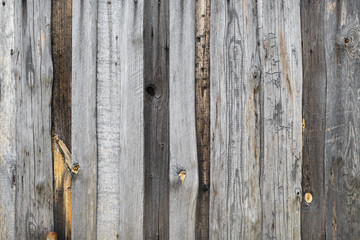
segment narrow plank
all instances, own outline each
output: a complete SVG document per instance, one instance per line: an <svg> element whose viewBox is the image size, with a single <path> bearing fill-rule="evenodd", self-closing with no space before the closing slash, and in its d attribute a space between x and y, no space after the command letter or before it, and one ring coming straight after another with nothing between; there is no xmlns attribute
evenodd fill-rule
<svg viewBox="0 0 360 240"><path fill-rule="evenodd" d="M260 133L261 127L260 89L261 68L259 58L257 27L257 7L254 1L249 0L240 2L235 0L225 1L211 1L210 67L211 129L211 177L210 200L210 239L260 239L262 216L260 190Z"/></svg>
<svg viewBox="0 0 360 240"><path fill-rule="evenodd" d="M326 74L325 43L326 42L324 25L325 17L324 18L325 11L332 10L331 4L329 10L323 1L301 1L302 52L303 62L303 145L302 188L303 192L312 194L313 200L311 204L307 204L304 198L301 210L301 235L302 239L326 239L325 228L325 211L326 207L325 203L324 159L325 131L326 89Z"/></svg>
<svg viewBox="0 0 360 240"><path fill-rule="evenodd" d="M360 30L360 25L358 17L360 6L360 2L355 0L346 0L342 1L325 1L327 8L325 12L325 28L326 39L325 43L327 84L326 117L325 144L325 160L324 169L325 173L326 219L326 239L357 239L360 234L360 201L359 197L360 191L359 164L359 159L360 109L359 101L360 97L359 67L360 61L359 48Z"/></svg>
<svg viewBox="0 0 360 240"><path fill-rule="evenodd" d="M97 239L143 239L144 185L144 111L143 88L144 70L143 63L144 59L143 40L143 21L144 1L99 1L98 6L98 29L97 36L98 40L97 81L97 125L98 147L98 175L97 220Z"/></svg>
<svg viewBox="0 0 360 240"><path fill-rule="evenodd" d="M72 107L71 111L72 153L72 167L78 169L78 175L73 175L72 182L72 203L71 201L72 213L71 234L72 239L96 239L96 214L97 182L97 156L96 123L96 53L97 45L96 41L97 23L97 1L89 0L83 1L74 1L72 12L72 73Z"/></svg>
<svg viewBox="0 0 360 240"><path fill-rule="evenodd" d="M196 141L195 108L195 86L194 82L195 76L195 1L169 1L169 11L170 42L169 51L169 72L170 76L169 89L169 130L170 136L169 141L170 149L169 177L170 181L169 212L169 239L195 239L195 234L196 204L198 189L198 167Z"/></svg>
<svg viewBox="0 0 360 240"><path fill-rule="evenodd" d="M261 179L262 185L262 207L263 211L262 234L262 239L300 239L301 172L302 168L302 68L301 45L300 0L285 1L279 0L272 1L258 0L260 48L263 73L262 77L263 95L263 119L264 123L263 144L263 166Z"/></svg>
<svg viewBox="0 0 360 240"><path fill-rule="evenodd" d="M145 195L144 204L144 219L143 223L145 239L169 239L169 1L148 0L144 2L144 33L144 87L146 92L144 92L144 143L145 180L144 191Z"/></svg>
<svg viewBox="0 0 360 240"><path fill-rule="evenodd" d="M51 54L51 37L50 33L51 1L29 0L27 1L15 1L15 24L16 28L15 39L16 71L15 69L17 107L16 128L17 174L16 207L16 239L34 239L45 238L47 231L53 230L54 223L53 216L53 173L51 143L51 104L53 72Z"/></svg>
<svg viewBox="0 0 360 240"><path fill-rule="evenodd" d="M72 53L71 49L72 41L72 0L64 1L51 1L51 28L53 67L54 71L53 76L52 109L51 113L52 121L52 140L54 179L54 221L55 227L54 231L57 232L60 239L71 239L71 233L71 173L65 161L66 157L58 144L58 140L63 142L67 150L71 151L71 80L72 70L71 63Z"/></svg>
<svg viewBox="0 0 360 240"><path fill-rule="evenodd" d="M16 96L16 85L15 76L13 72L16 61L16 54L14 54L15 28L15 6L14 1L2 1L0 8L0 239L7 239L11 240L15 239L15 206L16 176L16 111L17 107Z"/></svg>
<svg viewBox="0 0 360 240"><path fill-rule="evenodd" d="M195 15L196 23L195 58L195 93L196 115L196 132L197 146L198 168L199 182L198 195L196 209L195 239L209 239L209 227L210 183L210 54L210 0L198 0L196 3Z"/></svg>

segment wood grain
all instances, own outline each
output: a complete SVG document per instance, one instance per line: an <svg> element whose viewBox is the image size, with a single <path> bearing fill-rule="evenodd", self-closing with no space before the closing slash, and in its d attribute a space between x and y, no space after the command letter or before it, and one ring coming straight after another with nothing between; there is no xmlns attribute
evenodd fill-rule
<svg viewBox="0 0 360 240"><path fill-rule="evenodd" d="M302 239L326 239L325 226L325 213L326 207L325 202L324 157L326 115L326 78L325 39L324 18L327 7L324 1L301 1L302 50L303 64L303 138L303 148L302 189L304 194L309 193L313 195L313 200L311 204L307 204L303 201L301 212L301 235Z"/></svg>
<svg viewBox="0 0 360 240"><path fill-rule="evenodd" d="M199 182L198 195L196 209L195 239L209 239L209 223L210 187L210 105L210 0L198 0L196 3L195 15L196 21L195 57L195 88L196 120L196 129L197 149Z"/></svg>
<svg viewBox="0 0 360 240"><path fill-rule="evenodd" d="M261 126L260 89L261 68L259 54L257 28L253 27L258 25L256 4L252 1L211 1L210 72L211 151L211 177L210 200L210 239L261 239L261 219L260 172L260 134Z"/></svg>
<svg viewBox="0 0 360 240"><path fill-rule="evenodd" d="M169 23L170 35L169 58L169 134L170 155L169 172L170 185L169 200L169 239L195 239L196 224L195 223L196 204L198 189L198 166L196 142L195 107L195 86L194 82L195 76L195 1L169 1Z"/></svg>
<svg viewBox="0 0 360 240"><path fill-rule="evenodd" d="M98 27L97 36L98 40L97 65L97 125L98 147L98 181L97 214L97 239L143 239L144 189L144 99L143 93L144 67L144 34L143 21L144 1L100 1L98 5Z"/></svg>
<svg viewBox="0 0 360 240"><path fill-rule="evenodd" d="M359 196L360 192L359 164L359 141L360 123L359 119L360 107L359 103L360 95L359 69L360 57L359 52L360 48L359 44L360 38L360 25L358 17L360 6L360 2L353 0L345 1L325 1L327 8L325 12L325 21L324 26L326 38L325 47L327 87L326 90L326 112L325 145L324 174L326 206L326 222L325 226L327 239L357 239L360 234L360 230L359 226L360 220Z"/></svg>
<svg viewBox="0 0 360 240"><path fill-rule="evenodd" d="M73 1L72 23L73 27L72 36L72 79L71 83L72 87L72 107L71 111L72 118L71 123L72 141L72 167L79 168L78 175L73 175L72 182L72 221L71 226L72 232L72 239L96 239L96 223L97 189L97 146L96 123L96 79L97 23L97 2L92 0L85 0L83 1Z"/></svg>
<svg viewBox="0 0 360 240"><path fill-rule="evenodd" d="M15 24L16 28L14 53L16 57L14 73L16 82L17 115L16 120L17 183L16 194L16 239L34 239L45 238L47 232L53 230L54 225L53 212L53 173L51 143L51 105L53 72L51 54L51 37L50 32L51 22L51 2L36 0L15 1Z"/></svg>
<svg viewBox="0 0 360 240"><path fill-rule="evenodd" d="M300 239L301 168L302 164L302 67L301 46L300 17L300 0L283 1L279 0L273 1L266 1L258 0L260 55L263 71L262 79L263 91L263 115L264 127L263 140L262 191L262 212L263 216L262 227L262 239Z"/></svg>
<svg viewBox="0 0 360 240"><path fill-rule="evenodd" d="M72 0L64 1L51 1L51 19L52 55L54 67L53 78L52 105L51 118L52 116L52 141L54 176L54 216L55 232L57 232L60 239L71 239L71 174L65 162L65 157L58 144L55 138L59 138L65 145L68 150L71 151L71 96L72 54L71 48L72 44Z"/></svg>
<svg viewBox="0 0 360 240"><path fill-rule="evenodd" d="M150 1L144 1L144 32L144 70L144 152L145 171L144 173L145 179L144 219L143 223L144 233L144 239L169 239L169 1L148 0Z"/></svg>
<svg viewBox="0 0 360 240"><path fill-rule="evenodd" d="M7 1L0 5L0 239L7 239L11 240L15 239L15 194L17 181L16 172L16 111L17 107L16 96L16 79L13 73L16 62L15 45L15 5L14 1Z"/></svg>

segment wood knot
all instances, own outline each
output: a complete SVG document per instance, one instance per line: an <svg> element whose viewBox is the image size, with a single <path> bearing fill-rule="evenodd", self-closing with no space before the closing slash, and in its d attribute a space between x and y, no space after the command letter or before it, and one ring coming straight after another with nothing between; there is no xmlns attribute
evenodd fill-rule
<svg viewBox="0 0 360 240"><path fill-rule="evenodd" d="M183 185L186 176L186 172L187 171L183 170L177 175L179 176L182 183Z"/></svg>
<svg viewBox="0 0 360 240"><path fill-rule="evenodd" d="M306 194L305 192L305 201L307 204L311 204L311 203L313 199L313 197L311 193L307 192Z"/></svg>

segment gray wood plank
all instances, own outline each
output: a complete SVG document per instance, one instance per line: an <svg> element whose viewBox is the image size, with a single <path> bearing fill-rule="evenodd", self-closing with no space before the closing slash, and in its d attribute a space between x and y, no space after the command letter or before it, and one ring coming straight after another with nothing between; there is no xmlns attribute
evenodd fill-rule
<svg viewBox="0 0 360 240"><path fill-rule="evenodd" d="M103 1L98 3L98 27L97 100L98 167L97 239L143 239L144 163L144 128L143 105L143 88L144 70L143 63L144 59L143 40L143 21L144 1Z"/></svg>
<svg viewBox="0 0 360 240"><path fill-rule="evenodd" d="M303 146L302 187L303 193L310 193L313 197L313 201L309 205L304 198L301 210L301 235L302 239L326 239L325 228L325 212L326 208L325 199L324 160L325 132L326 118L325 119L326 101L326 71L325 44L326 40L324 27L325 19L325 13L329 7L332 9L332 5L326 6L323 1L301 1L302 50L303 64Z"/></svg>
<svg viewBox="0 0 360 240"><path fill-rule="evenodd" d="M97 1L92 0L73 1L73 13L72 24L73 28L72 37L72 117L71 125L72 139L72 165L80 167L77 175L73 175L72 180L72 225L71 230L72 239L96 239L96 217L97 195L97 157L96 112L96 66L97 44Z"/></svg>
<svg viewBox="0 0 360 240"><path fill-rule="evenodd" d="M254 1L219 1L211 1L210 67L211 117L211 177L210 200L210 239L261 239L262 208L260 193L260 132L261 128L260 85L261 70L258 45L256 5Z"/></svg>
<svg viewBox="0 0 360 240"><path fill-rule="evenodd" d="M146 92L144 94L144 144L145 180L144 191L145 195L144 204L144 235L145 239L169 239L169 1L148 0L144 2L144 88Z"/></svg>
<svg viewBox="0 0 360 240"><path fill-rule="evenodd" d="M360 151L359 147L360 121L360 85L359 76L360 70L359 66L360 62L359 46L360 36L360 25L358 16L360 7L360 2L355 0L345 0L343 1L325 1L327 8L325 11L325 23L324 27L326 36L325 46L327 86L325 145L325 159L324 170L325 174L326 218L326 238L331 239L357 239L360 235L360 202L359 155Z"/></svg>
<svg viewBox="0 0 360 240"><path fill-rule="evenodd" d="M169 82L169 130L170 136L169 140L170 150L169 177L170 181L169 204L169 239L195 239L195 222L196 204L198 189L198 171L195 116L195 17L195 1L190 0L186 1L169 1L170 17L169 23L170 33L169 62L170 81Z"/></svg>
<svg viewBox="0 0 360 240"><path fill-rule="evenodd" d="M196 107L195 111L196 117L196 133L197 145L198 167L199 182L197 203L196 208L196 215L195 238L198 239L209 239L209 223L210 187L210 141L211 137L210 130L210 0L197 0L195 8L196 35L195 46L195 103Z"/></svg>
<svg viewBox="0 0 360 240"><path fill-rule="evenodd" d="M3 1L3 3L0 7L0 239L7 239L11 240L15 239L15 206L16 176L16 109L17 105L16 98L16 85L15 76L13 73L14 68L13 67L16 62L16 54L14 54L15 28L15 6L14 1Z"/></svg>
<svg viewBox="0 0 360 240"><path fill-rule="evenodd" d="M285 1L279 0L271 1L259 0L258 5L260 53L263 71L262 75L263 99L263 119L264 123L263 144L262 187L262 209L263 213L262 234L262 239L300 239L300 217L302 149L302 70L300 18L300 0Z"/></svg>
<svg viewBox="0 0 360 240"><path fill-rule="evenodd" d="M16 57L16 69L15 73L17 98L16 139L17 165L16 217L16 239L37 239L46 237L46 232L53 229L53 175L51 145L51 114L52 72L50 24L51 18L51 1L29 0L27 1L15 1L15 24L16 28L14 53Z"/></svg>

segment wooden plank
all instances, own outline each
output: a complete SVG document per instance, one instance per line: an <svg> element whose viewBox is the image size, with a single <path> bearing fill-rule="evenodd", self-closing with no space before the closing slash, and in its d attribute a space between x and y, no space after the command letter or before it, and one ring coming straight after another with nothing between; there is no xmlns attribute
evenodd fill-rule
<svg viewBox="0 0 360 240"><path fill-rule="evenodd" d="M145 239L169 239L169 1L148 0L144 2L144 37L144 87L146 92L144 94L144 134L145 142L144 147L145 179L144 220L144 235Z"/></svg>
<svg viewBox="0 0 360 240"><path fill-rule="evenodd" d="M13 67L16 62L16 54L14 54L15 23L15 16L14 1L2 1L0 8L0 239L7 239L11 240L15 239L15 211L16 171L16 109L17 105L16 98L16 83L15 76L13 73Z"/></svg>
<svg viewBox="0 0 360 240"><path fill-rule="evenodd" d="M360 25L358 17L360 6L360 2L355 0L346 0L342 1L325 1L327 8L325 12L325 26L324 26L326 38L325 44L327 84L325 147L325 162L324 167L325 177L326 215L326 239L357 239L360 234L360 210L359 206L360 202L359 196L360 192L359 164L359 145L360 123L359 119L360 107L359 103L360 95L359 69L360 58L359 51Z"/></svg>
<svg viewBox="0 0 360 240"><path fill-rule="evenodd" d="M239 2L235 0L225 1L211 1L210 68L211 118L211 177L210 200L210 239L261 239L261 220L260 171L260 137L261 125L260 89L261 68L259 58L257 27L256 4L251 0Z"/></svg>
<svg viewBox="0 0 360 240"><path fill-rule="evenodd" d="M195 86L194 82L195 76L195 1L169 1L170 14L169 19L170 36L169 67L170 80L169 85L169 132L170 158L169 177L170 181L169 212L169 239L195 239L195 222L196 204L198 189L198 169L196 139L195 110Z"/></svg>
<svg viewBox="0 0 360 240"><path fill-rule="evenodd" d="M263 212L262 239L300 239L301 170L302 166L302 69L300 19L300 0L285 1L279 0L272 1L258 0L258 6L260 47L263 75L262 81L263 91L263 119L264 123L263 144L262 187L262 208Z"/></svg>
<svg viewBox="0 0 360 240"><path fill-rule="evenodd" d="M196 132L197 146L198 168L199 182L198 195L196 209L195 239L209 239L209 227L210 183L210 0L197 0L196 4L195 14L196 22L195 58L195 93L196 115Z"/></svg>
<svg viewBox="0 0 360 240"><path fill-rule="evenodd" d="M16 128L17 172L16 209L16 239L34 239L45 238L47 231L53 230L54 223L53 216L53 173L51 145L51 113L52 79L53 71L52 67L50 26L51 16L51 1L30 0L28 1L15 1L15 24L16 28L14 53L16 57L16 71L15 69L17 107Z"/></svg>
<svg viewBox="0 0 360 240"><path fill-rule="evenodd" d="M103 1L98 3L98 33L97 92L97 123L98 145L98 178L97 239L143 239L144 185L144 150L143 73L144 69L143 64L144 59L143 40L143 21L144 1Z"/></svg>
<svg viewBox="0 0 360 240"><path fill-rule="evenodd" d="M53 75L52 116L52 140L54 179L54 219L55 229L60 239L71 239L71 234L71 173L65 161L66 160L65 151L71 151L71 80L72 70L71 63L72 53L71 49L72 41L72 0L64 1L51 1L51 21L52 53L54 70ZM59 144L59 140L62 141L65 147L62 150Z"/></svg>
<svg viewBox="0 0 360 240"><path fill-rule="evenodd" d="M72 44L72 118L71 126L72 138L72 166L80 169L77 175L73 176L72 183L72 239L96 239L96 219L97 177L97 157L96 112L96 56L97 44L96 40L97 26L97 1L86 0L88 1L74 1L73 6L72 19L73 23Z"/></svg>
<svg viewBox="0 0 360 240"><path fill-rule="evenodd" d="M301 235L302 239L326 239L325 228L325 211L326 207L325 203L324 158L325 132L326 116L325 118L326 98L326 72L325 43L326 39L324 26L325 16L324 18L325 11L332 10L332 5L328 8L323 1L301 1L302 50L303 62L303 136L303 145L302 188L303 192L312 194L313 200L311 204L307 204L304 199L301 211Z"/></svg>

